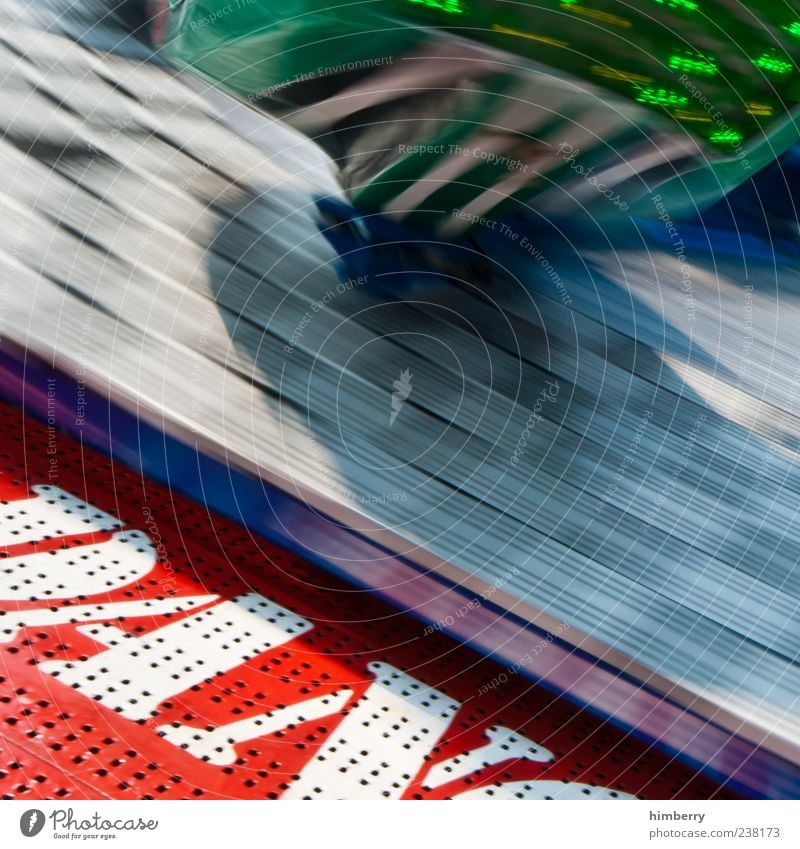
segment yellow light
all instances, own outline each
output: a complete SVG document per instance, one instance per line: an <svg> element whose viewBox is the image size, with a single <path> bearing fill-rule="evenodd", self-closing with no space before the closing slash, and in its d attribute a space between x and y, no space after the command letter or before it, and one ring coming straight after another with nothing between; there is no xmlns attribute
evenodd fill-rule
<svg viewBox="0 0 800 849"><path fill-rule="evenodd" d="M549 37L535 34L527 33L510 28L495 24L491 29L504 34L512 35L528 39L553 45L559 47L565 47L570 43Z"/></svg>
<svg viewBox="0 0 800 849"><path fill-rule="evenodd" d="M594 75L625 82L638 83L652 83L654 78L631 72L610 68L598 64L591 66L590 70Z"/></svg>
<svg viewBox="0 0 800 849"><path fill-rule="evenodd" d="M613 14L580 6L569 5L566 8L573 13L581 15L625 28L632 28L632 23L628 20Z"/></svg>
<svg viewBox="0 0 800 849"><path fill-rule="evenodd" d="M682 110L677 110L674 114L675 118L682 121L688 121L711 122L712 119L705 113L693 112Z"/></svg>

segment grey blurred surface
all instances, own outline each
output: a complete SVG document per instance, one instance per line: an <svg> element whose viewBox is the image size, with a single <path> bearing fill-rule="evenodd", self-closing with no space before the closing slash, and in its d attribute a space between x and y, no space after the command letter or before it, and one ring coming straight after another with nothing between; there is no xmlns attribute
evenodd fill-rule
<svg viewBox="0 0 800 849"><path fill-rule="evenodd" d="M587 246L531 235L562 285L510 237L492 252L504 274L432 284L429 291L386 300L369 281L337 290L336 256L317 228L314 197L340 194L333 167L301 136L149 61L149 50L113 16L96 26L95 5L3 1L0 41L0 183L0 335L86 376L90 385L132 402L151 419L208 444L421 563L446 562L485 584L500 582L517 614L540 608L755 725L800 744L798 466L800 363L800 276L790 264L687 246L688 286L670 240L620 247L599 239ZM393 424L392 396L403 371L412 377Z"/></svg>

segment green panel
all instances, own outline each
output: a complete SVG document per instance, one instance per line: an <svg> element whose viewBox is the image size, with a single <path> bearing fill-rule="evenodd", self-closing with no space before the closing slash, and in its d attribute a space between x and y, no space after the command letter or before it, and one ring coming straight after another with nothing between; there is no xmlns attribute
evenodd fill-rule
<svg viewBox="0 0 800 849"><path fill-rule="evenodd" d="M435 26L503 49L605 87L671 117L694 134L704 135L713 146L719 127L703 128L693 116L683 117L682 110L708 100L729 126L748 139L782 116L786 106L800 101L800 78L795 63L800 35L800 17L796 5L764 0L747 4L746 9L736 2L694 2L690 0L638 0L629 6L610 0L514 3L497 0L382 0L361 3L344 0L266 2L262 0L232 0L224 7L219 0L184 0L173 17L171 55L245 96L352 62L363 62L407 53L420 38L409 27L414 25ZM665 98L651 94L666 91Z"/></svg>
<svg viewBox="0 0 800 849"><path fill-rule="evenodd" d="M666 120L701 143L708 161L704 176L693 172L690 180L704 198L719 197L798 139L797 128L789 118L800 102L800 74L796 62L800 48L800 8L797 2L712 0L587 0L512 2L503 0L281 0L229 0L177 0L170 15L167 53L175 60L250 102L274 97L297 82L332 79L348 68L364 69L411 55L427 42L430 28L504 50L520 72L533 63L637 105L657 123ZM412 161L400 160L356 193L362 202L385 202L435 163L437 153L427 162L419 155ZM459 113L460 130L432 127L431 138L457 142L474 116ZM490 170L476 170L476 185L490 181ZM460 192L449 188L443 193L449 199Z"/></svg>

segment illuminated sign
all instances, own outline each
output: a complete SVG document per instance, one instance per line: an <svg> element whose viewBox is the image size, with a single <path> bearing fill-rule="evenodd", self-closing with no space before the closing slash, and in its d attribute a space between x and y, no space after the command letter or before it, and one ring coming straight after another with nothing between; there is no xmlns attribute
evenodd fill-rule
<svg viewBox="0 0 800 849"><path fill-rule="evenodd" d="M699 8L697 3L692 0L656 0L654 1L662 5L666 5L672 8L678 8L691 11L695 11Z"/></svg>
<svg viewBox="0 0 800 849"><path fill-rule="evenodd" d="M742 141L743 137L742 134L734 130L727 130L723 131L719 131L712 134L709 138L710 141L714 143L726 143L735 144Z"/></svg>
<svg viewBox="0 0 800 849"><path fill-rule="evenodd" d="M689 73L708 75L712 75L718 73L718 68L714 61L699 57L693 57L677 55L673 55L668 60L668 66L673 69Z"/></svg>
<svg viewBox="0 0 800 849"><path fill-rule="evenodd" d="M452 14L461 14L464 10L460 0L408 0L408 2L445 12Z"/></svg>
<svg viewBox="0 0 800 849"><path fill-rule="evenodd" d="M662 88L647 87L640 92L636 99L640 103L650 104L668 107L685 106L688 102L688 97L676 93Z"/></svg>
<svg viewBox="0 0 800 849"><path fill-rule="evenodd" d="M752 60L754 65L769 73L786 74L792 71L792 67L791 63L772 54L768 53L763 53L756 59Z"/></svg>

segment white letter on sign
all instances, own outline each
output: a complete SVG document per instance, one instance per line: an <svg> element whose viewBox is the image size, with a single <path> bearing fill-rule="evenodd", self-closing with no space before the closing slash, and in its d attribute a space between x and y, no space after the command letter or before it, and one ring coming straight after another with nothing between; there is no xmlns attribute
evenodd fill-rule
<svg viewBox="0 0 800 849"><path fill-rule="evenodd" d="M312 624L254 592L206 609L198 614L167 625L141 637L125 635L112 626L98 631L97 640L103 640L103 631L116 636L108 641L110 648L82 662L49 661L40 664L40 669L55 676L65 685L74 687L87 696L133 720L144 719L163 701L199 683L234 668L265 651L287 642L312 628Z"/></svg>
<svg viewBox="0 0 800 849"><path fill-rule="evenodd" d="M637 797L622 791L580 783L549 780L532 780L528 781L514 781L503 784L496 784L469 790L455 795L453 799L462 800L544 800L548 799L569 800L631 800Z"/></svg>
<svg viewBox="0 0 800 849"><path fill-rule="evenodd" d="M485 732L490 742L480 748L464 753L449 760L435 764L430 770L425 778L423 785L427 790L470 775L477 771L495 766L507 760L526 760L536 762L548 762L554 760L553 754L543 746L536 745L522 735L502 726L492 726Z"/></svg>
<svg viewBox="0 0 800 849"><path fill-rule="evenodd" d="M430 750L444 733L460 704L386 663L370 663L368 667L378 678L331 734L327 742L283 795L282 799L325 798L352 799L380 799L399 798L418 772Z"/></svg>
<svg viewBox="0 0 800 849"><path fill-rule="evenodd" d="M4 559L0 571L0 599L42 601L89 596L108 592L139 580L152 571L155 561L155 549L147 536L138 530L115 533L111 540L95 544L22 555Z"/></svg>
<svg viewBox="0 0 800 849"><path fill-rule="evenodd" d="M81 605L63 605L59 607L18 610L0 610L0 643L11 642L19 636L19 628L34 628L41 629L63 624L85 624L91 622L106 622L120 618L151 617L168 613L182 612L193 607L199 607L218 600L216 594L202 596L175 596L165 599L142 600Z"/></svg>
<svg viewBox="0 0 800 849"><path fill-rule="evenodd" d="M122 525L118 519L56 487L43 485L31 487L37 497L12 502L0 507L0 546L10 546L41 539L45 536L77 535L117 529Z"/></svg>
<svg viewBox="0 0 800 849"><path fill-rule="evenodd" d="M263 737L292 725L296 725L312 719L322 719L343 708L352 694L349 688L345 687L331 694L310 699L295 705L278 707L273 711L244 719L224 726L220 726L210 731L177 723L158 727L158 731L167 740L198 758L216 765L234 764L237 758L235 745Z"/></svg>

